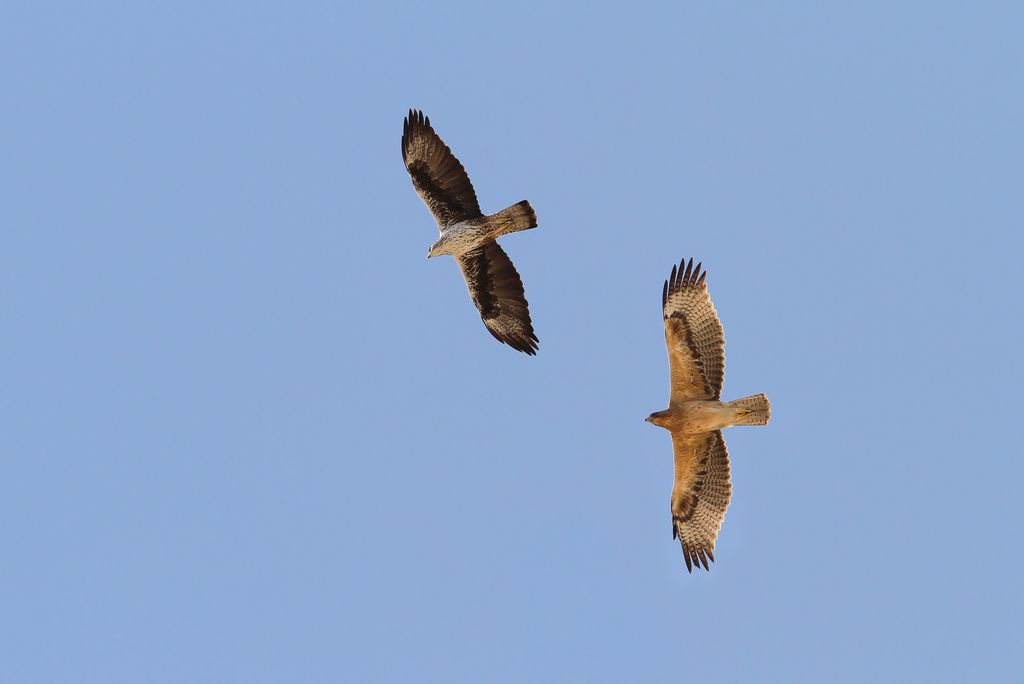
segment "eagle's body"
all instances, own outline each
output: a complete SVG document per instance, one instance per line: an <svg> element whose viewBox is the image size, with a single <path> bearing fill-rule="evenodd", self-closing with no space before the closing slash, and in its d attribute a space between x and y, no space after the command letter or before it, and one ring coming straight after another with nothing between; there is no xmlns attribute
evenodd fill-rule
<svg viewBox="0 0 1024 684"><path fill-rule="evenodd" d="M654 414L650 422L674 432L678 432L686 434L699 434L713 431L736 425L738 420L743 417L743 412L729 403L711 400L695 400L684 402L673 408Z"/></svg>
<svg viewBox="0 0 1024 684"><path fill-rule="evenodd" d="M494 239L488 229L488 225L477 219L456 223L441 230L441 237L430 247L429 256L438 256L442 254L446 254L457 257L481 248L483 244Z"/></svg>
<svg viewBox="0 0 1024 684"><path fill-rule="evenodd" d="M669 430L672 436L675 460L675 477L670 506L673 524L673 536L679 539L688 570L695 564L707 569L714 560L713 552L715 541L731 497L729 459L721 429L735 425L764 425L770 420L770 405L765 395L761 394L730 402L721 402L720 396L724 378L724 332L707 290L700 263L694 270L692 259L673 269L663 291L663 313L670 364L671 388L669 408L652 414L646 421Z"/></svg>
<svg viewBox="0 0 1024 684"><path fill-rule="evenodd" d="M472 185L463 167L433 129L428 118L420 112L410 110L404 124L402 147L403 159L417 193L427 206L438 225L440 236L431 246L427 256L452 255L458 262L471 297L488 331L498 340L528 354L535 354L539 345L531 320L522 282L510 259L496 241L501 235L537 227L537 217L528 201L522 201L493 215L484 215L481 211Z"/></svg>
<svg viewBox="0 0 1024 684"><path fill-rule="evenodd" d="M523 201L494 215L476 217L451 224L441 229L441 236L431 246L428 257L446 254L459 258L478 250L482 249L502 235L526 229L524 225L530 223L536 224L536 218L528 202Z"/></svg>

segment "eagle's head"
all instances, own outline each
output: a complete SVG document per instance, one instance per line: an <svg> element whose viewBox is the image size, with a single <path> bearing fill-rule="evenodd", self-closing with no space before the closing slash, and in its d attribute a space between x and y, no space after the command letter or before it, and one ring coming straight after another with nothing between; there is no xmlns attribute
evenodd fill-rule
<svg viewBox="0 0 1024 684"><path fill-rule="evenodd" d="M671 416L671 413L667 410L656 412L648 416L644 421L660 427L668 429Z"/></svg>
<svg viewBox="0 0 1024 684"><path fill-rule="evenodd" d="M427 258L448 254L450 254L450 250L448 248L448 242L445 237L441 237L432 244L428 252Z"/></svg>

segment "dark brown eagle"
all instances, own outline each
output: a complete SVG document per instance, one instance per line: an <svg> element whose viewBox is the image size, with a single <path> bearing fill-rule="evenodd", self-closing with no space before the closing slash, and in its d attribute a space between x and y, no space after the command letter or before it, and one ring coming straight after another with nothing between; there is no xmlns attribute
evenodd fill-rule
<svg viewBox="0 0 1024 684"><path fill-rule="evenodd" d="M487 329L495 338L517 350L532 355L538 351L539 341L534 331L521 279L510 259L496 241L499 236L536 227L538 219L528 201L522 201L492 215L482 214L472 185L463 167L438 135L422 112L411 110L403 123L402 156L416 192L427 206L438 225L441 235L430 248L427 258L445 254L453 256L459 264L471 297Z"/></svg>

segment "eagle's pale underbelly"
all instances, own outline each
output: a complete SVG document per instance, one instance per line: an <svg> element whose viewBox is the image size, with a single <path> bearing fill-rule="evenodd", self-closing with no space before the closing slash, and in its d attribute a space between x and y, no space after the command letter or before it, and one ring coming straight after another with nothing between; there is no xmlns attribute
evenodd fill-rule
<svg viewBox="0 0 1024 684"><path fill-rule="evenodd" d="M736 408L727 403L708 400L686 402L675 408L673 412L681 423L683 431L689 433L703 433L721 429L735 424L738 412Z"/></svg>
<svg viewBox="0 0 1024 684"><path fill-rule="evenodd" d="M490 240L488 232L479 225L473 225L468 220L448 226L441 234L449 251L456 256L478 249L483 243Z"/></svg>

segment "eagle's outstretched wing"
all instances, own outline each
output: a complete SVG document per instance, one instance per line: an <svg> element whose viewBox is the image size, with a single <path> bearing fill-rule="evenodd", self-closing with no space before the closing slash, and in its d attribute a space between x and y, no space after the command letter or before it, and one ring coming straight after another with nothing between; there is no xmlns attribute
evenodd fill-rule
<svg viewBox="0 0 1024 684"><path fill-rule="evenodd" d="M522 282L510 259L498 244L492 241L481 248L457 258L470 294L487 328L495 338L517 350L533 356L540 345L532 325Z"/></svg>
<svg viewBox="0 0 1024 684"><path fill-rule="evenodd" d="M706 288L706 272L702 272L700 263L694 268L692 259L687 263L685 259L672 272L663 289L663 314L665 323L666 343L669 355L671 379L670 405L674 406L684 401L699 399L719 399L723 383L725 362L723 329Z"/></svg>
<svg viewBox="0 0 1024 684"><path fill-rule="evenodd" d="M428 118L418 111L411 109L403 124L402 152L405 165L411 176L415 190L431 212L441 230L454 223L482 215L473 187L462 165L433 129Z"/></svg>
<svg viewBox="0 0 1024 684"><path fill-rule="evenodd" d="M680 541L688 571L692 572L693 565L709 569L709 560L714 563L713 548L731 498L730 465L722 431L694 434L672 433L675 459L675 479L671 500L671 509L673 525L673 537Z"/></svg>

